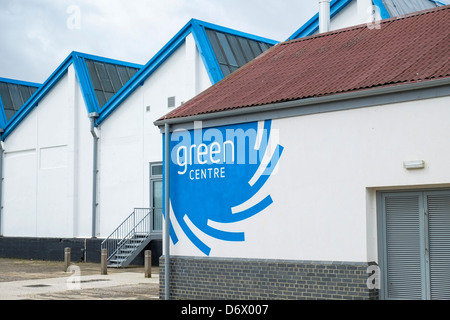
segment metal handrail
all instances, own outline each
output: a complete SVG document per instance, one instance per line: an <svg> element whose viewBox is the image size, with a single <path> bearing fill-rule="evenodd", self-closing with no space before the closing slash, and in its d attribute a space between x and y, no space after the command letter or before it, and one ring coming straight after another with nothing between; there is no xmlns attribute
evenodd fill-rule
<svg viewBox="0 0 450 320"><path fill-rule="evenodd" d="M117 253L116 252L129 240L129 238L136 233L137 227L143 221L148 217L149 217L153 210L146 208L135 208L133 212L109 235L106 239L102 241L101 246L102 249L107 249L108 256L108 260ZM147 227L149 228L145 228L145 224L143 225L143 229L139 230L145 233L150 233L152 228L151 223L151 218Z"/></svg>

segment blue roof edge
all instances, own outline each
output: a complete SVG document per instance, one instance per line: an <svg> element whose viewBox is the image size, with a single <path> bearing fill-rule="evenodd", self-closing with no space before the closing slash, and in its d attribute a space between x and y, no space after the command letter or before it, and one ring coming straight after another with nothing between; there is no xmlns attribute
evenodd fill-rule
<svg viewBox="0 0 450 320"><path fill-rule="evenodd" d="M56 83L66 72L68 67L72 62L72 54L70 54L58 67L42 85L35 92L30 98L13 116L8 122L5 127L4 132L1 136L3 142L19 124L37 105L44 95L45 96Z"/></svg>
<svg viewBox="0 0 450 320"><path fill-rule="evenodd" d="M113 59L109 58L81 52L73 51L72 54L73 54L84 59L93 60L101 62L113 64L117 65L121 65L126 67L130 67L140 69L145 65L134 63L133 63L121 60Z"/></svg>
<svg viewBox="0 0 450 320"><path fill-rule="evenodd" d="M0 77L0 82L13 84L31 87L39 88L42 84L37 83L19 80L15 79L7 78ZM0 95L0 129L5 129L7 125L7 121L3 103Z"/></svg>
<svg viewBox="0 0 450 320"><path fill-rule="evenodd" d="M74 51L73 50L47 79L36 91L30 98L9 121L4 123L3 127L4 131L1 138L3 142L20 123L38 104L41 100L65 74L69 66L73 64L77 76L88 113L94 112L98 112L98 104L91 81L89 77L85 60L86 59L132 67L140 69L142 65L83 53ZM1 125L1 115L0 117L0 127Z"/></svg>
<svg viewBox="0 0 450 320"><path fill-rule="evenodd" d="M66 58L32 96L10 120L5 125L4 132L1 140L5 140L9 135L31 111L59 80L65 73L70 64L73 64L78 79L88 112L96 112L100 115L96 123L97 126L108 117L135 89L143 84L146 80L175 50L179 48L188 34L192 33L199 51L201 55L211 81L214 84L223 79L223 75L206 34L205 28L227 33L254 40L268 43L274 45L278 43L277 41L243 32L220 26L196 19L191 19L185 26L181 28L175 36L144 65L137 64L88 54L74 51ZM95 60L107 63L117 64L140 69L100 110L87 69L85 59Z"/></svg>
<svg viewBox="0 0 450 320"><path fill-rule="evenodd" d="M192 19L192 31L196 44L201 56L207 70L208 75L212 84L219 82L224 76L214 52L211 44L207 36L205 28L204 22L198 20Z"/></svg>
<svg viewBox="0 0 450 320"><path fill-rule="evenodd" d="M14 84L28 86L33 87L39 88L42 84L33 82L31 82L20 80L8 78L0 77L0 82L4 82Z"/></svg>
<svg viewBox="0 0 450 320"><path fill-rule="evenodd" d="M193 21L198 24L201 25L206 28L215 30L221 32L227 33L241 37L242 37L257 41L264 42L274 45L280 42L278 41L248 33L229 28L218 25L203 21L195 19L190 20Z"/></svg>
<svg viewBox="0 0 450 320"><path fill-rule="evenodd" d="M319 28L319 13L317 13L310 19L287 39L286 41L297 39L304 37L309 36L315 33ZM333 0L330 5L330 17L332 18L336 15L349 4L353 0ZM373 4L379 8L381 17L383 19L391 18L382 1L383 0L372 0Z"/></svg>
<svg viewBox="0 0 450 320"><path fill-rule="evenodd" d="M385 6L382 1L383 0L372 0L373 4L379 8L380 12L381 19L387 19L391 17Z"/></svg>
<svg viewBox="0 0 450 320"><path fill-rule="evenodd" d="M86 63L84 59L84 56L78 53L73 53L73 61L75 72L77 76L88 113L99 112L99 107L98 102L96 98L92 83L89 76Z"/></svg>
<svg viewBox="0 0 450 320"><path fill-rule="evenodd" d="M185 38L191 31L192 19L181 29L180 29L178 33L144 65L118 92L104 105L96 122L96 126L101 123L137 88L142 85L151 74L181 45Z"/></svg>
<svg viewBox="0 0 450 320"><path fill-rule="evenodd" d="M0 127L1 131L0 132L0 137L3 132L5 128L7 123L6 116L4 108L1 97L0 98Z"/></svg>
<svg viewBox="0 0 450 320"><path fill-rule="evenodd" d="M149 76L177 49L181 46L188 34L192 33L212 84L214 84L223 79L223 75L206 34L205 28L232 34L243 37L272 44L278 43L277 41L257 36L206 22L193 18L179 30L176 35L169 40L147 63L143 68L134 75L116 94L116 95L109 100L102 109L96 123L98 125L102 123L134 90L144 83Z"/></svg>

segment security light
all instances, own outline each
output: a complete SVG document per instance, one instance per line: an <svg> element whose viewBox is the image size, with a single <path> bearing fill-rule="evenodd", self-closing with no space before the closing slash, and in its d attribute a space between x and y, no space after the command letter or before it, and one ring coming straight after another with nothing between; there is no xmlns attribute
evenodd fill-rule
<svg viewBox="0 0 450 320"><path fill-rule="evenodd" d="M414 160L412 161L404 161L403 164L404 168L407 169L423 169L425 165L425 164L423 160Z"/></svg>

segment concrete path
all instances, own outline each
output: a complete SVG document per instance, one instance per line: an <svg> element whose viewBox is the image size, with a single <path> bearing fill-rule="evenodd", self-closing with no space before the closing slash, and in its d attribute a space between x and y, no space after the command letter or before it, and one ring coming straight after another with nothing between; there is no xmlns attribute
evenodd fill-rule
<svg viewBox="0 0 450 320"><path fill-rule="evenodd" d="M63 263L54 263L35 261L0 259L0 300L106 300L159 300L159 276L157 268L152 269L152 278L146 278L142 268L108 269L108 274L101 276L100 265L92 264L86 264L72 265L67 272L57 270Z"/></svg>
<svg viewBox="0 0 450 320"><path fill-rule="evenodd" d="M158 299L158 290L150 290L151 285L158 286L159 280L157 277L145 278L143 274L134 272L119 273L103 275L77 276L75 273L68 277L49 278L45 279L25 280L0 283L0 300L13 300L34 299L38 300L51 299L60 299L64 300L79 299L130 299L145 298L142 292L142 287L148 285L149 291L146 298L151 299Z"/></svg>

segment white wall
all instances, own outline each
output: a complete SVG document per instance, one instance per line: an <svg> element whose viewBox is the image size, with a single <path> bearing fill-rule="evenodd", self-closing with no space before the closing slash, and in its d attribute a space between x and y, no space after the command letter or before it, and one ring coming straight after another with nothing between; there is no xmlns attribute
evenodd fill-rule
<svg viewBox="0 0 450 320"><path fill-rule="evenodd" d="M101 124L99 146L100 153L99 164L99 196L98 216L99 222L98 237L106 237L136 208L146 208L150 206L149 173L149 162L162 162L162 140L160 130L152 123L157 119L170 111L168 107L168 97L175 97L176 107L202 91L211 85L208 75L191 33L182 45L144 82L143 86L136 90Z"/></svg>
<svg viewBox="0 0 450 320"><path fill-rule="evenodd" d="M68 71L11 134L5 141L3 196L3 216L2 231L4 236L48 237L92 237L92 139L87 111L74 68L70 66ZM137 207L149 207L149 162L162 162L162 147L160 130L152 123L170 110L167 106L167 98L175 95L177 107L211 85L208 75L195 43L193 36L189 35L183 45L146 80L144 84L129 96L97 130L100 137L99 144L97 227L97 237L106 237Z"/></svg>
<svg viewBox="0 0 450 320"><path fill-rule="evenodd" d="M3 195L3 235L8 236L49 237L74 237L85 234L85 229L81 225L84 220L86 199L78 203L79 198L85 198L91 184L80 186L79 182L85 181L87 173L86 169L90 161L86 160L89 152L79 151L91 145L85 134L79 131L86 130L87 114L72 65L68 71L11 134L5 141Z"/></svg>
<svg viewBox="0 0 450 320"><path fill-rule="evenodd" d="M278 130L279 144L285 147L276 172L260 192L271 195L273 202L267 209L251 218L235 224L225 231L245 231L245 242L227 242L214 239L200 233L195 234L212 248L210 256L227 257L336 261L377 261L376 190L450 186L450 172L448 168L450 132L450 97L439 98L303 116L272 120L272 132ZM176 232L181 241L171 248L171 255L200 256L204 255L180 232ZM403 168L403 160L425 160L426 165L424 169L412 171Z"/></svg>
<svg viewBox="0 0 450 320"><path fill-rule="evenodd" d="M340 29L367 23L372 28L376 26L376 23L372 22L372 17L371 13L372 5L372 0L352 0L349 4L330 20L330 31L332 31ZM375 20L380 22L381 16L379 10L377 10L375 14ZM314 33L318 35L318 32Z"/></svg>

